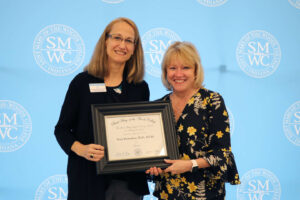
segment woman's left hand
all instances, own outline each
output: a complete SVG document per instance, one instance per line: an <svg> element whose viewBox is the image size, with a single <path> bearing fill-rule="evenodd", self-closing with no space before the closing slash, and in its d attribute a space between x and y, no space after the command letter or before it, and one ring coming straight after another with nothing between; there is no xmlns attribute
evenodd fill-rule
<svg viewBox="0 0 300 200"><path fill-rule="evenodd" d="M189 160L169 160L165 159L165 163L171 164L171 166L170 166L163 171L165 172L169 172L173 175L175 174L179 174L187 172L191 170L192 168L192 162Z"/></svg>

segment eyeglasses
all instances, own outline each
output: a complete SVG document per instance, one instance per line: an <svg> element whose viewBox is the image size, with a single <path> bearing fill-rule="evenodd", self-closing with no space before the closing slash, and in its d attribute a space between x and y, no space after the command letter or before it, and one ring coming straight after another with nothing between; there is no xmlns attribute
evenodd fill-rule
<svg viewBox="0 0 300 200"><path fill-rule="evenodd" d="M123 42L124 39L126 46L127 45L134 45L136 43L134 39L132 38L125 38L125 40L121 35L117 34L108 34L106 35L113 40L111 41L115 41L114 42L119 44Z"/></svg>

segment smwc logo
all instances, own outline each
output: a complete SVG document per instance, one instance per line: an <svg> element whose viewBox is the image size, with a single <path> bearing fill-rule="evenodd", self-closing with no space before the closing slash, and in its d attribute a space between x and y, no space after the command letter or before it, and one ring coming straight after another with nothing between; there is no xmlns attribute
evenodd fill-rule
<svg viewBox="0 0 300 200"><path fill-rule="evenodd" d="M298 146L300 146L300 101L298 101L296 102L288 108L284 115L283 124L283 129L286 136L290 142Z"/></svg>
<svg viewBox="0 0 300 200"><path fill-rule="evenodd" d="M33 54L37 64L45 71L51 75L60 76L64 76L72 73L80 67L83 62L85 53L85 48L84 43L79 34L74 30L72 28L65 25L58 24L54 24L46 27L39 32L36 37L33 44Z"/></svg>
<svg viewBox="0 0 300 200"><path fill-rule="evenodd" d="M43 181L38 188L35 194L35 200L67 200L68 191L67 188L68 181L67 180L67 176L65 175L55 175L53 176L52 176Z"/></svg>
<svg viewBox="0 0 300 200"><path fill-rule="evenodd" d="M237 199L242 200L280 200L281 190L280 183L276 176L271 172L265 169L253 169L249 171L242 177L241 182L242 184L238 186L237 193Z"/></svg>
<svg viewBox="0 0 300 200"><path fill-rule="evenodd" d="M174 32L168 29L164 28L155 28L150 30L143 35L142 40L144 50L146 59L146 72L151 75L155 77L161 77L161 65L164 54L167 48L175 41L179 41L181 40L179 36Z"/></svg>
<svg viewBox="0 0 300 200"><path fill-rule="evenodd" d="M255 30L257 31L252 31L243 36L239 42L236 51L236 55L237 61L241 69L248 75L255 78L264 78L270 75L275 72L279 65L281 57L281 52L279 44L275 38L269 33L265 31L259 30Z"/></svg>
<svg viewBox="0 0 300 200"><path fill-rule="evenodd" d="M15 151L21 148L29 139L31 135L32 128L32 124L31 119L28 113L22 106L15 102L7 100L0 100L0 152L10 152Z"/></svg>

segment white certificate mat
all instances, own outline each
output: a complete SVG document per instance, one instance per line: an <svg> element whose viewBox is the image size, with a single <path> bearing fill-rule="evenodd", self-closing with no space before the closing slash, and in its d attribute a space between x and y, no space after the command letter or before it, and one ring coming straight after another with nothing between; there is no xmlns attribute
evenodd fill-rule
<svg viewBox="0 0 300 200"><path fill-rule="evenodd" d="M108 160L113 161L135 159L157 157L163 157L167 156L167 152L163 125L162 116L160 112L156 113L131 114L113 115L108 115L104 116L105 122L107 145Z"/></svg>

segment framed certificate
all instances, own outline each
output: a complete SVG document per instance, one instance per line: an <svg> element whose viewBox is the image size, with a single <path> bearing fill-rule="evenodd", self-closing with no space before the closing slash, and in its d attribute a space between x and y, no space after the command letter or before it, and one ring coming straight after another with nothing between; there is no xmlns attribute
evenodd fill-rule
<svg viewBox="0 0 300 200"><path fill-rule="evenodd" d="M105 150L105 157L96 163L98 174L102 174L117 173L133 171L144 171L154 166L164 168L169 165L164 163L164 159L178 159L179 157L174 121L171 104L164 101L157 101L153 102L141 102L125 103L103 104L95 104L91 105L95 143L104 146Z"/></svg>

